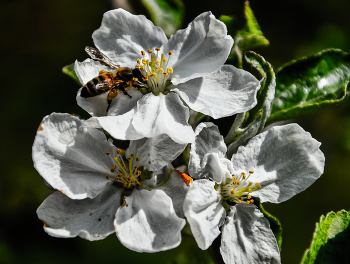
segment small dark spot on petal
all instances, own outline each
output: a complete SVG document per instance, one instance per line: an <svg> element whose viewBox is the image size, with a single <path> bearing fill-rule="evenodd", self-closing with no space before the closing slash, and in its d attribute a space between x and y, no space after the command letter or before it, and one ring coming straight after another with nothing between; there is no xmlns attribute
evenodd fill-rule
<svg viewBox="0 0 350 264"><path fill-rule="evenodd" d="M101 221L101 218L99 218L98 221Z"/></svg>

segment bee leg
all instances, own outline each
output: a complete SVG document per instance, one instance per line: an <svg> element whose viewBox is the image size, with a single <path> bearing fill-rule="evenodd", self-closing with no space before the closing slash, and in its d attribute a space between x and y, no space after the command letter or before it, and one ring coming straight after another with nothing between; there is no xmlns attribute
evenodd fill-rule
<svg viewBox="0 0 350 264"><path fill-rule="evenodd" d="M120 85L118 86L119 90L120 90L124 93L122 94L129 96L129 98L132 98L131 94L130 96L129 93L124 89L130 86L129 85L125 87L124 85Z"/></svg>
<svg viewBox="0 0 350 264"><path fill-rule="evenodd" d="M119 91L115 88L112 88L109 92L107 96L107 102L108 108L107 106L106 112L108 112L110 105L112 101L116 96L117 98L118 92Z"/></svg>

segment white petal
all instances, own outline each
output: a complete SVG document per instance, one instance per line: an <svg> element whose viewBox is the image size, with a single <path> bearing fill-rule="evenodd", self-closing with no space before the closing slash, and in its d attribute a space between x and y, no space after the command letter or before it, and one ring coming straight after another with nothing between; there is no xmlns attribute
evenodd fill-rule
<svg viewBox="0 0 350 264"><path fill-rule="evenodd" d="M129 67L133 68L137 64L136 60L141 57L141 51L143 50L147 52L149 48L153 50L157 47L160 47L168 41L162 29L156 26L143 15L134 15L122 9L115 9L105 13L103 17L102 23L100 28L94 32L92 36L96 47L113 61L123 67Z"/></svg>
<svg viewBox="0 0 350 264"><path fill-rule="evenodd" d="M189 188L182 179L178 172L172 169L167 169L166 172L171 172L167 181L159 187L157 187L158 190L162 190L163 191L172 199L174 209L178 217L184 218L184 214L183 207L185 197L189 189Z"/></svg>
<svg viewBox="0 0 350 264"><path fill-rule="evenodd" d="M112 100L108 113L108 115L113 116L121 115L126 113L130 111L137 103L137 101L143 97L143 95L139 90L132 88L128 88L130 89L126 89L126 90L131 97L132 95L132 99L128 96L123 94L122 92L118 92L118 96Z"/></svg>
<svg viewBox="0 0 350 264"><path fill-rule="evenodd" d="M140 158L139 163L143 165L145 169L152 171L157 171L161 169L180 155L185 148L187 144L179 144L174 142L168 135L165 134L150 138L145 138L138 140L130 142L130 146L126 151L126 157L130 156L130 154L134 154Z"/></svg>
<svg viewBox="0 0 350 264"><path fill-rule="evenodd" d="M223 259L226 264L236 264L249 263L254 264L267 263L276 264L281 263L278 245L274 235L269 225L268 220L264 218L262 213L253 205L243 203L232 207L227 216L226 221L222 229L221 245L220 250Z"/></svg>
<svg viewBox="0 0 350 264"><path fill-rule="evenodd" d="M163 191L157 190L147 191L149 190L137 190L135 189L130 196L125 197L126 205L117 210L115 223L118 237L122 244L132 250L139 252L157 252L166 250L177 247L181 241L181 231L185 224L185 220L176 216L171 199Z"/></svg>
<svg viewBox="0 0 350 264"><path fill-rule="evenodd" d="M196 136L195 143L191 144L190 156L189 165L189 170L190 176L197 179L204 178L211 178L220 183L226 168L226 166L220 162L224 158L227 149L222 136L221 136L217 126L212 123L208 122L206 123L202 123L198 125L195 131Z"/></svg>
<svg viewBox="0 0 350 264"><path fill-rule="evenodd" d="M161 92L158 96L150 93L140 99L137 103L137 108L132 124L136 131L146 137L154 137L158 135L165 134L169 135L174 141L180 144L184 144L194 142L194 133L191 126L188 124L189 112L188 108L184 106L178 95L174 93L170 93L164 96Z"/></svg>
<svg viewBox="0 0 350 264"><path fill-rule="evenodd" d="M226 215L226 211L222 205L222 197L214 188L215 183L208 180L199 180L192 182L185 198L183 207L186 218L189 223L194 237L199 247L204 250L208 248L220 233L219 227L222 225Z"/></svg>
<svg viewBox="0 0 350 264"><path fill-rule="evenodd" d="M214 118L219 118L229 116L247 111L254 107L257 104L256 95L260 87L260 82L250 73L241 69L236 68L231 65L223 65L221 68L214 72L203 77L192 79L184 83L179 84L175 86L171 86L172 91L177 92L190 108L196 111L210 116Z"/></svg>
<svg viewBox="0 0 350 264"><path fill-rule="evenodd" d="M186 29L180 30L170 37L169 41L166 45L165 50L174 52L169 59L169 66L173 68L174 72L171 76L171 80L173 84L183 83L190 79L196 78L212 72L216 70L224 64L231 50L233 43L233 39L227 35L227 30L224 23L216 19L210 12L206 12L195 18L193 22L190 23Z"/></svg>
<svg viewBox="0 0 350 264"><path fill-rule="evenodd" d="M254 183L259 182L262 188L253 192L252 195L260 198L261 202L269 201L267 202L279 203L287 200L307 188L317 179L322 175L324 168L325 158L320 148L320 143L311 137L310 133L306 132L297 124L291 124L283 126L277 126L273 127L267 131L256 136L250 140L247 146L239 148L236 154L233 155L231 160L235 169L238 172L246 172L253 170L254 174L250 176L250 181Z"/></svg>
<svg viewBox="0 0 350 264"><path fill-rule="evenodd" d="M133 119L135 112L135 106L134 109L132 109L128 112L122 115L115 116L99 117L98 116L98 120L103 129L107 131L111 136L117 139L126 140L137 140L143 138L144 136L136 131L131 123Z"/></svg>
<svg viewBox="0 0 350 264"><path fill-rule="evenodd" d="M73 200L59 192L52 193L37 209L38 218L44 222L44 230L53 237L74 237L78 236L91 241L100 240L115 232L113 223L115 218L115 214L118 208L121 204L121 194L123 189L108 185L103 192L93 199L88 198L81 200Z"/></svg>
<svg viewBox="0 0 350 264"><path fill-rule="evenodd" d="M92 116L100 117L101 116L105 116L107 115L107 111L106 111L108 106L107 103L107 98L108 92L103 93L99 95L92 97L82 97L80 96L82 88L81 86L76 96L77 104Z"/></svg>
<svg viewBox="0 0 350 264"><path fill-rule="evenodd" d="M104 175L111 175L110 169L115 163L111 155L106 155L107 151L114 153L116 149L106 138L103 132L93 128L85 126L83 121L76 117L65 114L58 114L54 113L44 118L37 133L33 146L32 154L35 167L42 177L54 188L62 192L72 199L83 199L87 197L92 198L96 197L105 187L108 182Z"/></svg>
<svg viewBox="0 0 350 264"><path fill-rule="evenodd" d="M105 65L98 61L95 61L91 59L87 59L82 62L75 61L74 68L74 70L81 84L84 85L91 80L99 75L99 72L102 70L106 71L113 72L116 70L112 68Z"/></svg>

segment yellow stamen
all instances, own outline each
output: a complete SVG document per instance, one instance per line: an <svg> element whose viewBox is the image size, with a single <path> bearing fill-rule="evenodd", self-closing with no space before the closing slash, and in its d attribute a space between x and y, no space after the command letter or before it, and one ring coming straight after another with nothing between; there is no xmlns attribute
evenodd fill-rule
<svg viewBox="0 0 350 264"><path fill-rule="evenodd" d="M231 190L231 191L232 196L235 192L235 190Z"/></svg>
<svg viewBox="0 0 350 264"><path fill-rule="evenodd" d="M249 171L250 174L253 174L255 172L253 171Z"/></svg>
<svg viewBox="0 0 350 264"><path fill-rule="evenodd" d="M139 156L136 156L136 161L139 161L140 160Z"/></svg>
<svg viewBox="0 0 350 264"><path fill-rule="evenodd" d="M155 48L156 51L160 51L160 48Z"/></svg>
<svg viewBox="0 0 350 264"><path fill-rule="evenodd" d="M170 66L169 68L168 66L167 71L169 74L173 73L173 70Z"/></svg>
<svg viewBox="0 0 350 264"><path fill-rule="evenodd" d="M152 53L152 50L150 49L149 48L148 53Z"/></svg>
<svg viewBox="0 0 350 264"><path fill-rule="evenodd" d="M142 56L145 56L145 52L142 50L141 52Z"/></svg>
<svg viewBox="0 0 350 264"><path fill-rule="evenodd" d="M113 174L116 169L117 167L115 164L110 170Z"/></svg>
<svg viewBox="0 0 350 264"><path fill-rule="evenodd" d="M141 60L139 59L137 59L137 63L140 64L141 64Z"/></svg>
<svg viewBox="0 0 350 264"><path fill-rule="evenodd" d="M107 150L106 155L109 155L111 153L108 151Z"/></svg>
<svg viewBox="0 0 350 264"><path fill-rule="evenodd" d="M172 55L172 51L168 51L170 52L167 54Z"/></svg>
<svg viewBox="0 0 350 264"><path fill-rule="evenodd" d="M108 180L111 178L107 175L105 175L105 178Z"/></svg>

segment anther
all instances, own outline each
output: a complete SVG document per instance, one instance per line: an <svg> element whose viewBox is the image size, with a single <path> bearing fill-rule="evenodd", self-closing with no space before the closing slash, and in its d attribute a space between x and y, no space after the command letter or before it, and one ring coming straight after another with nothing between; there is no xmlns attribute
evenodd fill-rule
<svg viewBox="0 0 350 264"><path fill-rule="evenodd" d="M107 175L105 175L105 178L108 180L111 178Z"/></svg>
<svg viewBox="0 0 350 264"><path fill-rule="evenodd" d="M233 175L232 177L235 182L236 178L235 175L234 177Z"/></svg>
<svg viewBox="0 0 350 264"><path fill-rule="evenodd" d="M113 174L116 169L117 167L115 164L110 170Z"/></svg>
<svg viewBox="0 0 350 264"><path fill-rule="evenodd" d="M134 166L134 169L138 169L138 166Z"/></svg>
<svg viewBox="0 0 350 264"><path fill-rule="evenodd" d="M148 53L152 53L152 50L150 49L149 48Z"/></svg>
<svg viewBox="0 0 350 264"><path fill-rule="evenodd" d="M237 201L240 203L243 201L241 200Z"/></svg>
<svg viewBox="0 0 350 264"><path fill-rule="evenodd" d="M138 177L141 173L141 171L136 171L137 172L135 173Z"/></svg>
<svg viewBox="0 0 350 264"><path fill-rule="evenodd" d="M172 51L168 51L170 52L167 54L172 55Z"/></svg>
<svg viewBox="0 0 350 264"><path fill-rule="evenodd" d="M160 58L157 58L156 60L156 64L160 64L160 60L161 62Z"/></svg>
<svg viewBox="0 0 350 264"><path fill-rule="evenodd" d="M252 198L250 201L251 204L255 202L254 201Z"/></svg>
<svg viewBox="0 0 350 264"><path fill-rule="evenodd" d="M160 51L160 48L155 48L156 51Z"/></svg>
<svg viewBox="0 0 350 264"><path fill-rule="evenodd" d="M235 190L231 190L231 191L232 196L235 192Z"/></svg>
<svg viewBox="0 0 350 264"><path fill-rule="evenodd" d="M170 66L169 68L168 66L167 71L169 74L173 73L173 70Z"/></svg>
<svg viewBox="0 0 350 264"><path fill-rule="evenodd" d="M141 64L141 60L139 59L137 59L137 63L140 64Z"/></svg>
<svg viewBox="0 0 350 264"><path fill-rule="evenodd" d="M163 62L166 62L168 60L165 58L163 58Z"/></svg>
<svg viewBox="0 0 350 264"><path fill-rule="evenodd" d="M117 149L117 153L120 154L121 152L121 150L119 149Z"/></svg>
<svg viewBox="0 0 350 264"><path fill-rule="evenodd" d="M255 172L253 171L249 171L250 174L253 174Z"/></svg>
<svg viewBox="0 0 350 264"><path fill-rule="evenodd" d="M247 204L251 204L250 203L249 199L248 201L246 201Z"/></svg>
<svg viewBox="0 0 350 264"><path fill-rule="evenodd" d="M252 182L249 182L248 186L252 186Z"/></svg>
<svg viewBox="0 0 350 264"><path fill-rule="evenodd" d="M249 195L248 194L247 199L250 199L251 197L251 195Z"/></svg>
<svg viewBox="0 0 350 264"><path fill-rule="evenodd" d="M145 52L142 50L141 52L142 56L145 56Z"/></svg>
<svg viewBox="0 0 350 264"><path fill-rule="evenodd" d="M139 156L136 156L136 161L139 161L140 160Z"/></svg>

